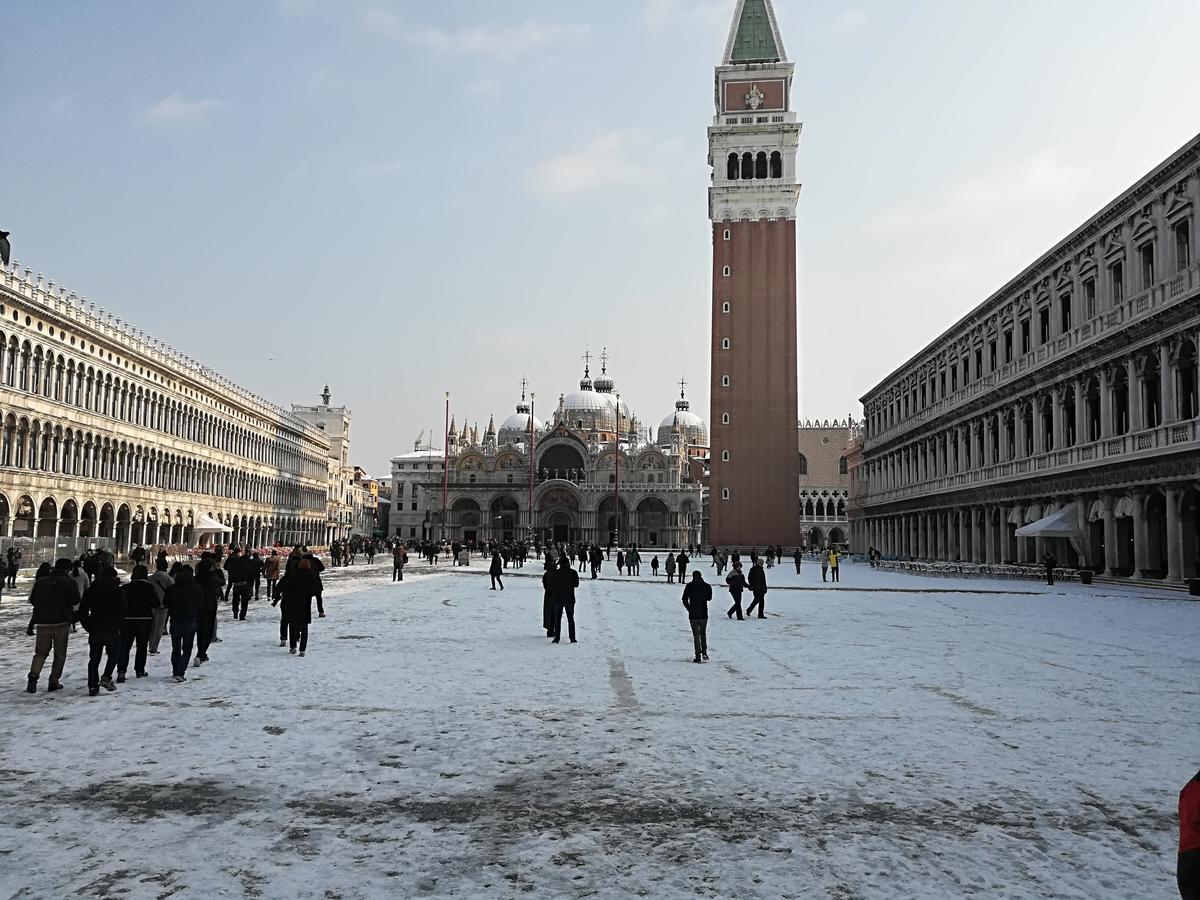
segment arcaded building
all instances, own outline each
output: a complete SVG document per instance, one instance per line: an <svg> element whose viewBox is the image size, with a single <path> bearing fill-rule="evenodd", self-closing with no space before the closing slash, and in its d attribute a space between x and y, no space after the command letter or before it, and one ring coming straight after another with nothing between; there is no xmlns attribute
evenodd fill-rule
<svg viewBox="0 0 1200 900"><path fill-rule="evenodd" d="M193 546L202 542L269 544L275 541L321 544L325 538L329 437L321 429L224 378L202 364L15 262L0 272L0 546L12 543L42 555L70 555L92 545L127 551L133 543Z"/></svg>
<svg viewBox="0 0 1200 900"><path fill-rule="evenodd" d="M862 397L866 428L854 485L855 548L873 545L889 555L937 560L1038 562L1050 551L1060 564L1085 566L1114 575L1178 580L1200 574L1200 443L1198 439L1197 348L1200 343L1200 271L1196 256L1196 210L1200 203L1200 136L1182 147Z"/></svg>
<svg viewBox="0 0 1200 900"><path fill-rule="evenodd" d="M742 547L800 543L795 426L797 415L796 211L800 188L796 180L796 158L801 126L791 108L794 65L787 59L771 0L738 0L727 46L715 76L716 115L708 132L711 181L709 207L712 230L712 306L710 418L712 437L708 542L721 546Z"/></svg>

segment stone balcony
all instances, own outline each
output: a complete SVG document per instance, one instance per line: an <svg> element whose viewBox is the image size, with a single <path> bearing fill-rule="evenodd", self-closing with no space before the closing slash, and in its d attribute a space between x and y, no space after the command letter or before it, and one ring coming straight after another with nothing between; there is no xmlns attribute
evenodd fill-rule
<svg viewBox="0 0 1200 900"><path fill-rule="evenodd" d="M860 493L856 499L856 505L861 508L981 486L1019 481L1033 477L1089 468L1115 462L1131 462L1169 452L1187 449L1181 445L1195 444L1200 437L1200 420L1192 419L1182 422L1168 423L1150 429L1101 439L1092 442L992 464L979 468L941 476L896 488Z"/></svg>

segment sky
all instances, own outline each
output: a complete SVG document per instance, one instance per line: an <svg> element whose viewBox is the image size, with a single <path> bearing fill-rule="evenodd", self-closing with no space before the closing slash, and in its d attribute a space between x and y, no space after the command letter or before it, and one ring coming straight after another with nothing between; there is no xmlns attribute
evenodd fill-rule
<svg viewBox="0 0 1200 900"><path fill-rule="evenodd" d="M682 376L694 409L707 419L711 236L707 219L707 128L713 116L713 70L723 51L735 0L453 0L209 0L203 2L7 0L0 66L0 222L21 262L279 404L314 403L325 383L353 412L352 461L381 476L422 430L441 434L445 390L457 421L504 420L528 377L541 419L579 382L583 353L607 347L617 387L642 421L655 426L672 411ZM1191 0L1072 0L774 1L786 48L796 67L793 104L804 124L799 160L800 417L828 419L861 414L858 397L1200 130L1193 57L1172 37L1200 30L1200 5Z"/></svg>

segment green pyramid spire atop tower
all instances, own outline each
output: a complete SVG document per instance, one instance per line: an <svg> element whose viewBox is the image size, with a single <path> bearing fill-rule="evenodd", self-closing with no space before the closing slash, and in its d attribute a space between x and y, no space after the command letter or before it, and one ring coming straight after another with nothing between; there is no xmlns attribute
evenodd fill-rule
<svg viewBox="0 0 1200 900"><path fill-rule="evenodd" d="M734 21L725 55L725 64L778 62L785 58L783 46L779 35L771 0L738 0Z"/></svg>

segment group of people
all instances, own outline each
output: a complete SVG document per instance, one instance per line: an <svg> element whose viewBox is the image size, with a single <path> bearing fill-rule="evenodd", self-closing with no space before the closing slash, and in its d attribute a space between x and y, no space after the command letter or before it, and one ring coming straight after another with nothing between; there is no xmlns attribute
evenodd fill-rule
<svg viewBox="0 0 1200 900"><path fill-rule="evenodd" d="M87 634L89 650L87 685L89 696L97 696L101 689L111 692L127 679L132 658L133 677L148 677L148 657L158 655L163 634L170 635L172 676L176 682L186 681L189 667L208 663L211 645L221 641L217 634L218 606L232 597L233 620L244 621L250 596L258 600L261 581L266 578L268 600L281 607L280 647L290 644L291 652L305 656L314 599L320 618L324 616L320 575L324 564L305 547L295 546L285 561L275 549L266 560L235 546L226 558L220 546L202 554L195 566L182 562L169 563L166 553L160 550L151 573L143 554L135 561L128 582L122 583L111 554L101 550L74 561L65 558L39 566L30 594L31 616L26 632L36 640L26 691L36 693L46 661L52 657L47 690L60 691L70 635L81 625Z"/></svg>

